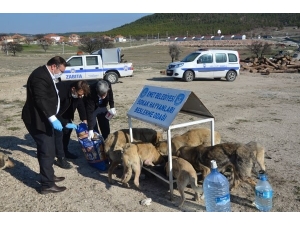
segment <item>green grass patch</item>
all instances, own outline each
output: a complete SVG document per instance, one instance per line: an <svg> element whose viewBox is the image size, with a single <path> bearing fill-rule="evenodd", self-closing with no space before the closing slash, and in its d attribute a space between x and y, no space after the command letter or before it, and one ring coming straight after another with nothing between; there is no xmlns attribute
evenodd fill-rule
<svg viewBox="0 0 300 225"><path fill-rule="evenodd" d="M22 129L18 127L10 127L6 129L9 130L14 131Z"/></svg>

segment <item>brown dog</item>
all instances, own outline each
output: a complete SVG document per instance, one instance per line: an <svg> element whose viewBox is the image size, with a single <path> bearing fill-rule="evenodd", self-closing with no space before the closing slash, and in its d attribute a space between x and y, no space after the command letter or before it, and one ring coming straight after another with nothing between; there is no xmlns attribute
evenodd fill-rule
<svg viewBox="0 0 300 225"><path fill-rule="evenodd" d="M112 174L114 170L118 165L122 163L122 156L123 148L125 147L126 143L130 143L130 138L129 129L122 129L108 135L107 139L105 140L104 147L105 151L109 158L111 162L111 164L108 170L108 179L109 183L113 184L112 175ZM152 143L154 144L163 139L163 133L149 128L132 128L132 132L134 141L139 141L143 142Z"/></svg>
<svg viewBox="0 0 300 225"><path fill-rule="evenodd" d="M184 190L188 184L190 184L192 189L195 191L195 201L198 202L200 201L200 196L203 192L202 188L198 186L198 178L195 170L191 164L186 160L185 159L174 156L172 156L172 167L173 175L176 179L177 187L179 192L181 196L181 200L178 206L179 207L183 206L185 199ZM169 163L167 162L165 167L167 175L168 177L169 175Z"/></svg>
<svg viewBox="0 0 300 225"><path fill-rule="evenodd" d="M147 165L152 166L159 164L165 163L164 157L158 152L154 145L150 143L136 142L134 143L128 143L125 145L122 157L123 167L123 175L121 181L122 182L124 186L129 187L128 181L129 181L132 175L132 170L135 174L134 179L134 183L137 188L139 188L139 178L143 164Z"/></svg>
<svg viewBox="0 0 300 225"><path fill-rule="evenodd" d="M15 166L13 162L11 161L7 155L2 152L0 152L0 168L1 170L7 168L11 168Z"/></svg>
<svg viewBox="0 0 300 225"><path fill-rule="evenodd" d="M252 173L252 169L256 162L259 164L261 170L265 170L264 155L265 149L259 144L255 142L250 142L247 144L228 142L230 143L223 143L212 146L201 146L191 147L185 146L180 148L178 152L177 156L184 158L192 164L196 171L202 172L203 176L203 180L210 172L210 164L211 160L216 160L218 168L220 172L227 176L228 170L229 168L231 171L231 178L230 183L231 189L237 187L241 181L250 184L255 189L256 181L251 177Z"/></svg>
<svg viewBox="0 0 300 225"><path fill-rule="evenodd" d="M211 130L207 128L195 128L197 129L192 129L186 132L181 135L177 135L173 137L172 137L171 141L172 151L172 155L176 155L176 153L180 147L185 146L199 146L197 145L211 146ZM156 145L157 149L160 151L162 155L168 155L168 146L167 141L159 141ZM219 144L221 141L221 137L219 132L215 131L214 132L214 144Z"/></svg>

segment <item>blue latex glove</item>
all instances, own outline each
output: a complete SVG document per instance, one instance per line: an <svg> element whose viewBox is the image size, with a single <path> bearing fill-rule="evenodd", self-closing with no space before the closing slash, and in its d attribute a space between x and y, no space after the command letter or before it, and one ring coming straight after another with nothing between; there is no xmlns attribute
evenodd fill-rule
<svg viewBox="0 0 300 225"><path fill-rule="evenodd" d="M66 128L71 129L77 129L77 125L73 123L67 123Z"/></svg>
<svg viewBox="0 0 300 225"><path fill-rule="evenodd" d="M55 130L57 130L62 131L63 127L60 121L56 119L56 120L52 122L52 125Z"/></svg>

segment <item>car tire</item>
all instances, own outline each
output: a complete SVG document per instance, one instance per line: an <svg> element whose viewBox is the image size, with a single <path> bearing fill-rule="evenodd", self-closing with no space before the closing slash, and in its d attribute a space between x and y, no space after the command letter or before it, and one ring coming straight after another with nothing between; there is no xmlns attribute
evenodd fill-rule
<svg viewBox="0 0 300 225"><path fill-rule="evenodd" d="M184 72L183 76L183 80L187 82L190 82L194 80L194 72L190 70L188 70Z"/></svg>
<svg viewBox="0 0 300 225"><path fill-rule="evenodd" d="M114 84L118 82L118 78L119 78L117 73L113 72L108 72L105 76L105 80L107 80L112 84Z"/></svg>
<svg viewBox="0 0 300 225"><path fill-rule="evenodd" d="M231 70L227 72L226 76L226 80L231 82L235 80L237 76L237 75L236 71Z"/></svg>

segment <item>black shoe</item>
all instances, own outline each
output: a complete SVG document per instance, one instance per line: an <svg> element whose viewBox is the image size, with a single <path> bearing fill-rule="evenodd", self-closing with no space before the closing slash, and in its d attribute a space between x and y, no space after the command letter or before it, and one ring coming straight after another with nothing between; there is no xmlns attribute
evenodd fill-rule
<svg viewBox="0 0 300 225"><path fill-rule="evenodd" d="M53 186L48 188L44 187L41 188L41 192L40 192L41 194L54 193L62 192L62 191L66 190L66 187L62 186L63 187L60 187L55 184Z"/></svg>
<svg viewBox="0 0 300 225"><path fill-rule="evenodd" d="M59 182L64 180L66 178L64 177L56 177L54 174L54 182Z"/></svg>
<svg viewBox="0 0 300 225"><path fill-rule="evenodd" d="M59 157L58 159L57 157L56 165L64 169L71 169L72 167L72 165L64 158L66 157Z"/></svg>
<svg viewBox="0 0 300 225"><path fill-rule="evenodd" d="M77 155L73 154L68 151L65 152L65 157L69 159L76 159L79 157Z"/></svg>

